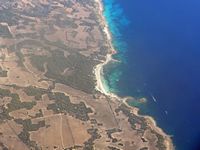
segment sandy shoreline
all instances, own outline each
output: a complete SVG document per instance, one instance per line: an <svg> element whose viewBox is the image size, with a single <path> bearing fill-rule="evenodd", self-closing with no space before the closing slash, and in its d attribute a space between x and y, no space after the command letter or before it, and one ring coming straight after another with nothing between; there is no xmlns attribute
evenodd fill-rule
<svg viewBox="0 0 200 150"><path fill-rule="evenodd" d="M102 21L103 25L103 31L105 34L110 48L110 52L106 55L106 60L103 62L99 64L94 68L94 72L96 79L96 90L108 96L116 98L116 99L124 102L129 108L133 110L133 113L137 115L138 116L144 117L148 122L150 127L152 128L159 133L165 138L165 142L166 150L173 150L175 149L172 142L171 137L165 133L162 129L158 127L156 122L152 117L148 116L143 116L138 114L138 108L134 109L130 106L128 105L127 100L126 98L121 98L116 95L112 93L110 93L106 90L102 80L103 80L103 67L111 61L112 61L112 53L115 52L116 52L112 44L112 37L110 31L109 33L109 28L105 18L103 15L103 5L101 0L95 0L96 4L97 2L99 13L101 18L99 19Z"/></svg>
<svg viewBox="0 0 200 150"><path fill-rule="evenodd" d="M106 56L106 60L103 62L97 65L94 69L94 73L97 81L95 89L99 91L103 94L108 95L110 94L106 91L106 90L104 86L102 81L103 67L105 65L112 60L112 55L108 53ZM101 1L102 0L95 0L95 2L96 2L99 9L98 8L99 12L97 13L99 13L101 17L100 20L102 21L103 25L103 32L105 33L109 46L113 51L114 49L111 42L111 34L109 33L108 26L103 15L102 16L103 9L103 5Z"/></svg>

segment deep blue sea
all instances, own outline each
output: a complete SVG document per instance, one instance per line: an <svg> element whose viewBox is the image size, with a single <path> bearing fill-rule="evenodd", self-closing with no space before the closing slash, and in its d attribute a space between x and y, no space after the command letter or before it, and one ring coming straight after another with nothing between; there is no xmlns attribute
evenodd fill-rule
<svg viewBox="0 0 200 150"><path fill-rule="evenodd" d="M157 121L158 125L167 133L174 136L172 138L177 150L198 150L200 143L200 0L155 0L151 1L147 0L103 0L105 9L104 14L109 25L110 30L113 36L113 44L118 53L114 58L120 60L122 63L112 63L104 68L106 82L111 92L114 92L121 96L132 96L138 98L143 97L147 97L147 102L143 104L135 102L130 104L140 108L140 113L152 116Z"/></svg>

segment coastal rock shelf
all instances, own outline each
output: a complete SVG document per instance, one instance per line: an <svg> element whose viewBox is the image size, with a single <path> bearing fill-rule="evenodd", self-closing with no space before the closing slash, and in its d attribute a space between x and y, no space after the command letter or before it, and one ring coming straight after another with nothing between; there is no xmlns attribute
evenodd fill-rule
<svg viewBox="0 0 200 150"><path fill-rule="evenodd" d="M101 1L87 0L18 0L9 1L5 0L0 0L0 149L29 150L29 149L36 150L66 150L70 149L85 150L90 150L94 149L105 150L168 150L172 149L172 144L170 138L159 129L151 118L141 116L137 115L136 108L131 108L118 98L96 90L102 88L100 73L102 68L111 58L112 49L111 40L106 24L105 20L102 15L103 8ZM100 84L101 88L96 87Z"/></svg>

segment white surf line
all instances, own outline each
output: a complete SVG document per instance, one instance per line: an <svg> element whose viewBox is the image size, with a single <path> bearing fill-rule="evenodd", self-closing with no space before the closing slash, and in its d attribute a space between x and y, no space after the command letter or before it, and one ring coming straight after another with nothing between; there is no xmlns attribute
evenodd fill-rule
<svg viewBox="0 0 200 150"><path fill-rule="evenodd" d="M103 15L103 10L102 1L100 0L95 0L95 1L97 4L99 8L98 7L99 13L98 11L100 18L101 16L100 21L102 21L103 31L106 37L106 41L108 42L108 45L110 49L110 51L106 56L106 60L103 62L97 65L94 69L94 73L96 77L97 82L96 85L95 89L103 94L107 95L108 96L114 97L118 99L120 98L116 95L112 93L110 93L107 91L103 82L103 67L111 61L113 60L112 57L112 53L115 52L116 52L112 44L112 37L110 31L109 33L109 28L106 20L104 16Z"/></svg>
<svg viewBox="0 0 200 150"><path fill-rule="evenodd" d="M107 92L103 84L102 77L101 77L103 74L103 66L107 64L108 62L112 60L112 54L107 53L109 54L106 55L106 61L97 65L94 70L95 75L97 80L96 87L95 87L97 91L101 92L101 93L111 97L115 97L118 100L125 104L129 107L131 107L127 104L126 99L127 98L121 98L116 95L117 94ZM109 43L109 44L111 51L115 51L112 44L112 40L110 32L109 32L107 23L102 13L103 11L102 1L100 0L95 0L99 7L99 14L102 18L100 19L102 20L104 24L104 28L103 30L106 36ZM170 136L164 133L162 129L158 127L155 121L152 117L148 116L142 116L143 117L147 119L148 118L150 119L153 125L153 127L156 127L154 128L165 137L166 137L165 144L167 148L167 150L174 150L174 147L171 141L171 140ZM137 112L136 114L137 116L141 116Z"/></svg>
<svg viewBox="0 0 200 150"><path fill-rule="evenodd" d="M109 94L105 88L103 82L102 83L103 79L102 80L103 76L103 66L107 64L112 58L111 59L111 54L108 54L106 57L106 61L97 65L94 70L94 71L96 78L97 82L96 84L96 88L95 86L96 90L97 90L106 95L110 95Z"/></svg>
<svg viewBox="0 0 200 150"><path fill-rule="evenodd" d="M98 7L99 13L98 11L100 18L101 16L100 21L102 21L103 27L103 31L106 37L106 41L108 42L108 47L109 45L110 52L108 52L106 56L106 60L103 62L97 65L96 66L94 69L94 73L96 77L96 81L97 80L95 89L103 94L108 96L111 97L115 98L120 101L124 100L123 99L119 97L115 94L108 91L105 86L103 82L104 79L103 68L106 65L111 61L117 61L112 58L112 56L115 52L116 54L116 52L112 44L112 37L110 31L109 33L109 28L106 20L104 16L103 15L103 8L102 1L100 0L95 0L99 8ZM114 112L111 105L110 104L109 100L107 98L107 102L109 106L111 113L113 116L117 127L120 128L120 126L118 122Z"/></svg>

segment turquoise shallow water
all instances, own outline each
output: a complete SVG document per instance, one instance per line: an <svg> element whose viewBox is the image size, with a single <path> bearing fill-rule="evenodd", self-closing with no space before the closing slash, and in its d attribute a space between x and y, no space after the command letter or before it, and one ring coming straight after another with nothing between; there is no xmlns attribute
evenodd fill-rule
<svg viewBox="0 0 200 150"><path fill-rule="evenodd" d="M191 1L185 0L176 0L162 1L158 0L152 1L142 1L134 0L130 1L118 0L103 0L105 8L104 15L108 23L111 32L113 36L113 44L118 53L114 58L121 61L121 63L111 63L104 68L106 83L110 91L122 96L145 97L149 100L145 104L137 103L130 103L131 105L139 107L142 114L153 116L159 125L164 131L173 136L173 141L177 150L198 150L200 143L200 92L200 42L199 43L200 35L200 1L196 0Z"/></svg>
<svg viewBox="0 0 200 150"><path fill-rule="evenodd" d="M123 27L128 26L130 22L126 17L123 12L123 8L114 0L105 0L103 1L104 5L104 16L109 26L109 31L111 32L112 36L112 41L114 49L118 52L117 54L112 57L120 62L111 62L106 66L104 67L105 73L105 86L109 89L109 93L110 92L118 93L117 82L119 81L121 74L122 76L122 71L119 69L122 64L126 62L124 55L127 49L127 43L122 39L123 37L122 33L121 35L121 30L123 30ZM108 71L111 70L113 71Z"/></svg>

